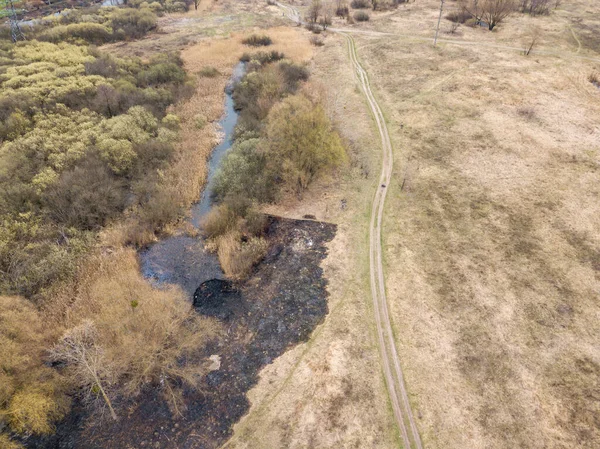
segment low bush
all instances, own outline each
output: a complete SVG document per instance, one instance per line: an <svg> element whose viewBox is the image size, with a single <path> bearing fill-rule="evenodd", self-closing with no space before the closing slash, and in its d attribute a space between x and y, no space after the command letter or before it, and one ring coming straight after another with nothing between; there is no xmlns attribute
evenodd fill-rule
<svg viewBox="0 0 600 449"><path fill-rule="evenodd" d="M369 20L370 18L369 14L363 11L358 11L353 14L353 16L354 20L358 22L364 22Z"/></svg>
<svg viewBox="0 0 600 449"><path fill-rule="evenodd" d="M295 93L300 83L309 80L310 72L304 65L296 64L292 62L284 60L280 62L278 66L279 70L283 76L285 84L286 91L290 93Z"/></svg>
<svg viewBox="0 0 600 449"><path fill-rule="evenodd" d="M254 34L242 40L242 43L249 46L257 47L264 46L268 46L272 44L272 40L269 36L265 35L258 35Z"/></svg>
<svg viewBox="0 0 600 449"><path fill-rule="evenodd" d="M309 40L310 40L311 45L319 47L320 46L324 46L324 40L321 38L317 36L311 36Z"/></svg>
<svg viewBox="0 0 600 449"><path fill-rule="evenodd" d="M111 16L111 25L116 37L121 32L127 38L139 38L141 37L151 30L155 29L157 25L157 16L148 9L119 8Z"/></svg>
<svg viewBox="0 0 600 449"><path fill-rule="evenodd" d="M590 75L588 78L591 83L597 87L600 88L600 73L597 73L595 72L591 74Z"/></svg>
<svg viewBox="0 0 600 449"><path fill-rule="evenodd" d="M463 9L460 10L451 12L446 15L445 18L450 21L456 23L464 24L466 22L472 17L470 13Z"/></svg>
<svg viewBox="0 0 600 449"><path fill-rule="evenodd" d="M211 66L207 66L203 68L198 72L198 76L206 78L214 78L220 76L220 72L215 68Z"/></svg>
<svg viewBox="0 0 600 449"><path fill-rule="evenodd" d="M349 9L347 5L339 5L341 6L337 7L335 12L336 16L341 17L347 17L349 14Z"/></svg>
<svg viewBox="0 0 600 449"><path fill-rule="evenodd" d="M91 44L100 45L109 42L114 39L110 29L103 25L96 23L86 23L75 23L67 25L59 25L48 29L36 37L40 40L56 43L66 41L73 41L82 40Z"/></svg>
<svg viewBox="0 0 600 449"><path fill-rule="evenodd" d="M284 59L285 55L283 53L275 51L268 52L259 52L251 54L245 53L240 57L240 61L245 62L256 61L262 64L266 64L274 62L280 60Z"/></svg>
<svg viewBox="0 0 600 449"><path fill-rule="evenodd" d="M352 0L350 4L350 6L354 9L366 9L371 7L371 3L367 0Z"/></svg>
<svg viewBox="0 0 600 449"><path fill-rule="evenodd" d="M63 172L58 180L45 190L43 194L43 201L48 214L53 221L61 226L72 227L83 230L91 230L98 229L104 225L123 210L125 206L125 192L123 182L114 176L103 162L91 156L88 160L67 171Z"/></svg>

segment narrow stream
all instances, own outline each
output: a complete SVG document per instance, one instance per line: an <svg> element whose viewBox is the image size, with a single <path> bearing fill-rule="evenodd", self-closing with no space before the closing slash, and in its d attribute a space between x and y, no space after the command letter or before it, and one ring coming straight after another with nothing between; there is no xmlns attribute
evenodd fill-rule
<svg viewBox="0 0 600 449"><path fill-rule="evenodd" d="M143 275L157 284L167 283L176 284L182 287L191 298L198 286L209 279L223 279L224 277L216 255L204 250L204 240L200 237L192 237L181 235L174 235L163 239L140 252L139 256ZM212 205L211 196L215 175L225 155L233 143L233 134L238 118L238 114L235 110L232 95L234 86L243 76L245 72L245 63L239 63L234 69L232 77L225 90L225 112L219 123L223 133L223 140L213 151L208 163L207 182L200 200L191 207L188 221L198 230L202 219L209 211Z"/></svg>

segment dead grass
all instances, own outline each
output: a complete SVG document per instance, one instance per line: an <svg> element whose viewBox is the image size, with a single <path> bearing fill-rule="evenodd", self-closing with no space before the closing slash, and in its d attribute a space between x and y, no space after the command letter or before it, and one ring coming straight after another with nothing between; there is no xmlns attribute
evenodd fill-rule
<svg viewBox="0 0 600 449"><path fill-rule="evenodd" d="M466 447L591 448L600 446L600 426L592 417L597 413L598 385L593 379L600 361L595 347L600 333L594 317L599 313L596 298L600 285L597 259L600 253L599 188L600 96L588 79L595 63L568 57L541 56L521 57L516 50L473 46L441 45L438 50L416 40L358 37L358 48L389 122L395 149L395 173L386 207L384 241L388 294L401 358L425 445L432 448L462 448ZM575 53L579 49L567 26L580 11L583 23L590 19L587 10L600 11L598 5L574 1L579 6L534 20L544 31L539 48L554 48ZM410 4L393 16L372 22L385 31L396 29L404 34L425 35L423 23L434 25L439 2L432 1ZM480 29L463 29L462 39L483 44L508 45L533 18L517 15L507 20L494 34ZM599 58L590 48L582 46L579 55Z"/></svg>

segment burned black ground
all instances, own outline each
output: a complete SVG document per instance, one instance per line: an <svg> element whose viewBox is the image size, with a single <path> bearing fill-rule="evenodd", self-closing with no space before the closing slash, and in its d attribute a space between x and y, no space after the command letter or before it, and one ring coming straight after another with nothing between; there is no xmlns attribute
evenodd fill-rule
<svg viewBox="0 0 600 449"><path fill-rule="evenodd" d="M257 382L260 369L298 343L308 340L312 332L328 312L326 282L320 264L327 254L326 244L335 236L337 226L315 221L282 219L271 217L267 235L270 247L267 255L247 281L235 284L220 280L204 282L197 290L194 299L198 313L214 316L221 320L226 330L220 340L213 344L208 355L219 355L221 362L220 368L209 373L202 392L185 391L184 396L185 406L179 416L171 411L158 385L150 387L133 403L119 405L120 420L115 423L82 414L84 409L76 406L69 417L57 427L57 434L47 439L29 440L28 448L59 449L139 448L143 447L175 449L219 447L231 434L233 425L248 411L250 405L245 393Z"/></svg>

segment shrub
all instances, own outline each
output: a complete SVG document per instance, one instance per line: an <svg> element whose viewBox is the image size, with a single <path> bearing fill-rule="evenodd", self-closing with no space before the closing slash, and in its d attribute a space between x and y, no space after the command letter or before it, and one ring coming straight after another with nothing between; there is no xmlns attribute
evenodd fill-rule
<svg viewBox="0 0 600 449"><path fill-rule="evenodd" d="M86 23L75 23L67 25L59 25L42 32L38 37L39 40L58 43L58 42L76 40L80 39L92 44L100 45L111 41L113 37L109 29L103 25L96 23Z"/></svg>
<svg viewBox="0 0 600 449"><path fill-rule="evenodd" d="M276 187L273 173L267 170L267 161L264 154L258 148L260 139L251 139L237 142L226 156L215 178L213 190L214 200L221 202L227 201L229 205L235 198L245 198L252 201L267 202L273 201Z"/></svg>
<svg viewBox="0 0 600 449"><path fill-rule="evenodd" d="M161 84L173 83L174 84L181 84L185 81L186 77L185 71L178 65L172 62L160 62L149 65L151 66L137 74L138 83L142 86L155 86Z"/></svg>
<svg viewBox="0 0 600 449"><path fill-rule="evenodd" d="M310 75L309 70L305 66L288 61L283 61L279 63L278 67L283 76L287 91L292 93L296 91L300 82L307 81Z"/></svg>
<svg viewBox="0 0 600 449"><path fill-rule="evenodd" d="M205 66L207 67L203 67L198 73L198 76L203 77L209 78L213 78L217 77L221 75L219 71L215 68L210 66Z"/></svg>
<svg viewBox="0 0 600 449"><path fill-rule="evenodd" d="M151 30L157 27L157 16L148 9L143 9L123 8L115 10L111 16L111 25L113 29L113 32L118 33L119 29L124 33L125 37L136 38L141 37Z"/></svg>
<svg viewBox="0 0 600 449"><path fill-rule="evenodd" d="M456 23L464 24L466 22L472 17L470 13L463 9L460 10L451 12L446 15L445 18L450 21Z"/></svg>
<svg viewBox="0 0 600 449"><path fill-rule="evenodd" d="M363 11L358 11L354 13L353 18L358 22L364 22L369 20L370 18L369 14Z"/></svg>
<svg viewBox="0 0 600 449"><path fill-rule="evenodd" d="M152 232L161 231L170 223L174 221L180 216L182 211L179 202L172 200L177 197L177 193L171 190L164 188L160 189L156 188L149 199L143 205L140 218L143 228Z"/></svg>
<svg viewBox="0 0 600 449"><path fill-rule="evenodd" d="M311 44L315 46L323 46L324 44L324 40L321 38L317 36L311 36L310 39L309 38Z"/></svg>
<svg viewBox="0 0 600 449"><path fill-rule="evenodd" d="M242 40L242 43L249 46L259 47L262 46L268 46L272 44L272 40L269 36L265 35L258 35L254 34Z"/></svg>
<svg viewBox="0 0 600 449"><path fill-rule="evenodd" d="M338 165L347 158L339 136L334 130L322 106L312 104L304 95L296 95L285 99L271 110L268 120L267 131L268 150L267 161L277 166L273 170L280 170L285 181L290 188L298 192L306 188L314 178L318 174L324 170Z"/></svg>
<svg viewBox="0 0 600 449"><path fill-rule="evenodd" d="M257 61L261 64L266 64L274 62L280 60L284 59L285 55L283 53L275 51L268 52L258 52L253 54L245 53L241 56L240 61L244 62Z"/></svg>
<svg viewBox="0 0 600 449"><path fill-rule="evenodd" d="M341 6L337 7L335 12L336 16L341 17L347 17L349 14L349 9L347 5L339 5Z"/></svg>
<svg viewBox="0 0 600 449"><path fill-rule="evenodd" d="M591 83L597 87L600 88L600 73L595 73L595 72L591 74L590 75L588 78Z"/></svg>
<svg viewBox="0 0 600 449"><path fill-rule="evenodd" d="M96 58L92 61L88 61L84 63L85 69L85 73L88 75L97 75L101 76L105 78L116 78L119 73L119 67L116 59L108 54L102 54Z"/></svg>
<svg viewBox="0 0 600 449"><path fill-rule="evenodd" d="M370 1L366 0L352 0L350 6L354 9L366 9L371 7Z"/></svg>
<svg viewBox="0 0 600 449"><path fill-rule="evenodd" d="M123 210L125 203L125 194L122 182L113 176L102 162L94 158L89 158L84 163L80 164L71 170L65 171L60 177L57 183L46 189L43 196L45 205L49 215L54 222L67 227L73 227L84 230L96 229L105 225L108 220L114 217Z"/></svg>

